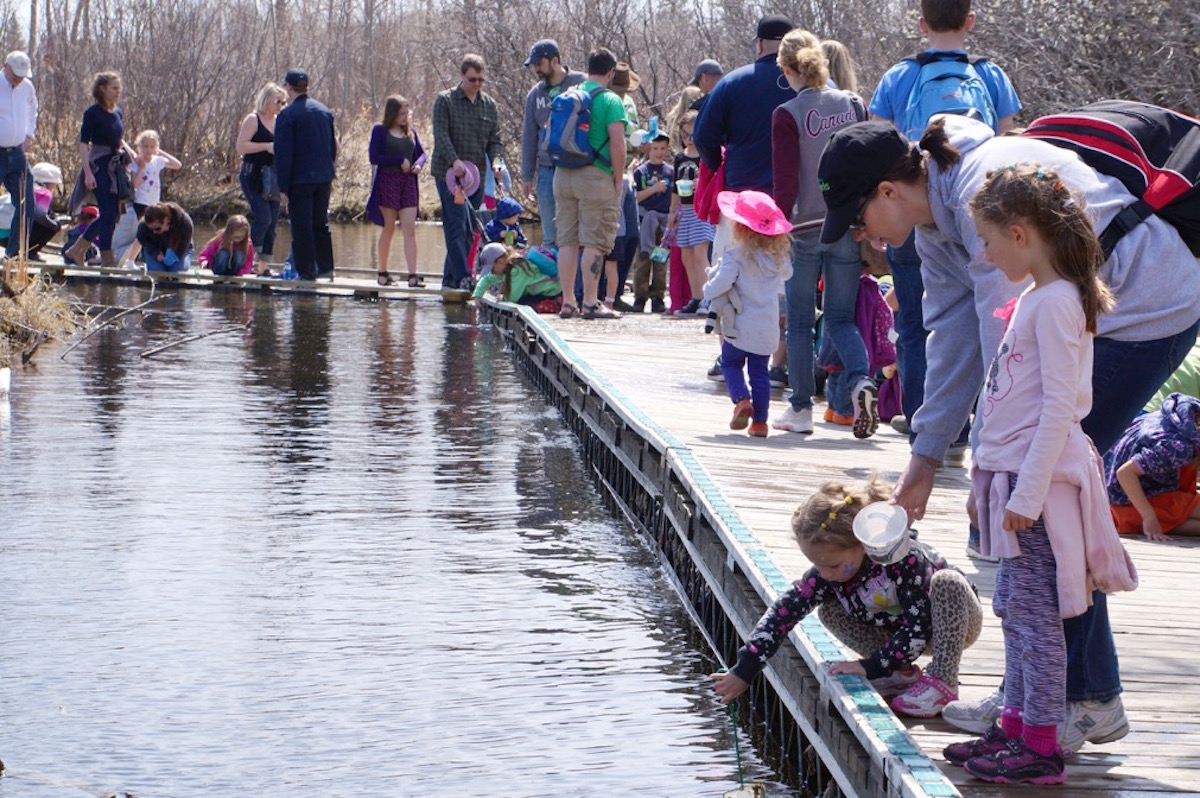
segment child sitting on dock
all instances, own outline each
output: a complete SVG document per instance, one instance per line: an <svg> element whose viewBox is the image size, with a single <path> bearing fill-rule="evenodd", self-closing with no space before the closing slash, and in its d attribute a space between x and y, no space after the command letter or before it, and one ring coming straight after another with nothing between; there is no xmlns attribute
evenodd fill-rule
<svg viewBox="0 0 1200 798"><path fill-rule="evenodd" d="M97 207L92 205L86 205L81 207L73 222L73 226L67 231L62 249L62 257L65 264L70 265L80 265L67 252L84 233L92 222L99 217L99 211ZM99 250L93 246L88 249L85 257L88 265L99 259Z"/></svg>
<svg viewBox="0 0 1200 798"><path fill-rule="evenodd" d="M891 488L875 480L854 487L828 481L792 514L791 531L812 567L785 592L762 617L738 654L737 665L727 673L713 674L716 691L726 704L742 693L780 647L790 630L815 608L823 625L849 648L862 655L861 659L832 663L831 673L864 675L885 699L895 696L892 705L897 712L916 717L934 717L957 695L958 671L963 651L977 640L982 626L982 606L966 578L934 549L910 536L907 552L888 565L871 560L853 530L854 518L869 504L886 500L891 494ZM925 651L933 655L925 673L914 662Z"/></svg>
<svg viewBox="0 0 1200 798"><path fill-rule="evenodd" d="M1167 535L1200 536L1200 496L1197 491L1197 463L1200 456L1200 431L1197 420L1200 409L1200 399L1173 392L1166 397L1159 409L1136 417L1120 439L1105 456L1106 479L1111 511L1119 533L1143 533L1151 540L1167 540Z"/></svg>
<svg viewBox="0 0 1200 798"><path fill-rule="evenodd" d="M710 302L735 287L743 305L736 319L737 336L736 345L728 339L722 341L721 368L730 397L735 407L729 426L735 430L748 429L751 436L766 437L770 395L768 360L779 346L780 339L778 298L791 274L791 224L769 195L756 191L723 191L718 196L720 211L734 223L733 242L723 253L703 287L703 297ZM748 390L743 368L749 375Z"/></svg>
<svg viewBox="0 0 1200 798"><path fill-rule="evenodd" d="M539 313L556 313L561 309L562 289L558 279L547 275L530 261L521 257L516 250L499 243L489 243L482 250L479 257L479 275L473 296L477 300L481 300L492 287L499 287L501 299L508 302L530 305Z"/></svg>
<svg viewBox="0 0 1200 798"><path fill-rule="evenodd" d="M241 215L232 215L227 221L225 228L208 242L197 258L202 267L211 269L214 274L224 276L255 274L255 252L250 239L250 227L248 219ZM269 265L264 264L256 276L263 277L270 277Z"/></svg>
<svg viewBox="0 0 1200 798"><path fill-rule="evenodd" d="M492 219L485 225L485 232L489 242L503 244L510 247L518 246L523 248L528 244L520 228L519 221L519 215L521 211L521 205L514 199L507 197L498 202Z"/></svg>

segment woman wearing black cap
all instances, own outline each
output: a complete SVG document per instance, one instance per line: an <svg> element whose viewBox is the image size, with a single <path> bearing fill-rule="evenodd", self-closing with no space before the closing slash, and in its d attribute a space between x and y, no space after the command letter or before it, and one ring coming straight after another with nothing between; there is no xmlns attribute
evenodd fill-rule
<svg viewBox="0 0 1200 798"><path fill-rule="evenodd" d="M866 122L836 132L822 155L818 173L828 209L820 240L835 241L848 230L877 245L901 245L915 228L925 286L923 313L930 332L924 403L912 419L912 457L892 497L915 521L923 516L933 485L935 469L975 405L986 369L1004 332L1004 321L994 314L1023 291L1026 283L1013 285L986 257L967 205L990 171L1016 163L1035 163L1052 169L1072 191L1083 197L1096 230L1101 231L1134 198L1115 180L1096 173L1073 153L1038 140L1016 136L996 137L987 125L958 116L944 116L929 126L916 148L889 123ZM1153 216L1123 237L1099 273L1116 296L1115 309L1100 319L1094 345L1093 408L1081 424L1100 452L1105 452L1192 347L1200 324L1200 269L1174 227ZM1061 744L1073 752L1086 740L1103 743L1123 737L1128 728L1120 701L1120 677L1104 594L1096 592L1090 611L1064 623L1068 648L1068 713Z"/></svg>

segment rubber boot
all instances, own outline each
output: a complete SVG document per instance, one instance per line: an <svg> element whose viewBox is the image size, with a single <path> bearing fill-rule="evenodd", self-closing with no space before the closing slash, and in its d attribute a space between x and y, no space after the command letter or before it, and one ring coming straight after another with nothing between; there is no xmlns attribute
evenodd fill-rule
<svg viewBox="0 0 1200 798"><path fill-rule="evenodd" d="M69 258L74 261L76 265L86 265L86 254L92 243L83 237L81 235L63 254L65 258Z"/></svg>

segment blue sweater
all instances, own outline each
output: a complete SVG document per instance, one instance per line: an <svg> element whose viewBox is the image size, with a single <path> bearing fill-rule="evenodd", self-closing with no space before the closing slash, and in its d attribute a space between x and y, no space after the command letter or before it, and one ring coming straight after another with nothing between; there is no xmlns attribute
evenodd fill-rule
<svg viewBox="0 0 1200 798"><path fill-rule="evenodd" d="M322 104L302 94L277 115L275 131L275 162L281 192L287 193L293 184L315 184L331 182L335 175L337 144L332 113Z"/></svg>
<svg viewBox="0 0 1200 798"><path fill-rule="evenodd" d="M694 141L704 163L715 171L721 164L721 147L726 146L725 189L736 191L754 189L770 194L773 186L772 155L772 114L778 106L796 96L796 92L789 87L776 63L776 54L768 54L725 75L708 96L695 123Z"/></svg>

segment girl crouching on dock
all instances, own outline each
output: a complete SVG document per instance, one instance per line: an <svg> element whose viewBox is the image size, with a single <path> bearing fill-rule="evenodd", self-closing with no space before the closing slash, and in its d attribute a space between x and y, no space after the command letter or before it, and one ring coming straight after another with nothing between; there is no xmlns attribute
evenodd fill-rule
<svg viewBox="0 0 1200 798"><path fill-rule="evenodd" d="M561 309L562 295L561 285L558 279L547 275L531 262L519 256L516 250L494 242L486 245L479 254L479 278L472 297L480 301L492 287L499 286L501 297L504 301L532 306L538 313L556 313Z"/></svg>
<svg viewBox="0 0 1200 798"><path fill-rule="evenodd" d="M864 675L898 713L919 717L935 717L958 694L958 671L963 651L978 638L982 625L982 608L967 578L930 546L910 537L908 551L896 561L885 565L871 559L853 532L854 519L866 505L889 498L890 488L875 481L852 487L829 481L792 514L792 533L812 567L763 615L738 655L737 665L729 672L711 675L724 704L741 694L779 648L789 632L815 608L823 625L848 647L861 655L861 659L832 663L831 673ZM914 662L922 653L931 652L932 660L925 673Z"/></svg>

